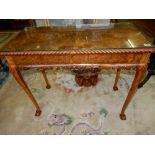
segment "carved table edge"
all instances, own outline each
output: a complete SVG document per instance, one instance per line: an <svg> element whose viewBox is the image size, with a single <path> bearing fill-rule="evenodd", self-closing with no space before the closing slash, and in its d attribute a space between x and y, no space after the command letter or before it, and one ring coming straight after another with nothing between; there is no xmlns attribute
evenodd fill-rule
<svg viewBox="0 0 155 155"><path fill-rule="evenodd" d="M96 49L88 50L84 49L78 50L48 50L50 51L46 50L42 50L32 51L28 50L22 51L23 50L9 52L7 51L3 52L5 51L0 51L0 55L8 56L21 55L61 55L68 54L72 55L81 54L116 54L123 53L121 54L126 53L153 53L151 52L155 51L155 48L138 48L136 49L102 49L100 50Z"/></svg>

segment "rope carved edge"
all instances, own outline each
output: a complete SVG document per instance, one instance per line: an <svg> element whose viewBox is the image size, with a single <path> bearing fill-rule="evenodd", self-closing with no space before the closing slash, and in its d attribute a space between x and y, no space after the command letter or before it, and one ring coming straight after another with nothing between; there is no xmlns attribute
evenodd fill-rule
<svg viewBox="0 0 155 155"><path fill-rule="evenodd" d="M0 55L8 56L17 55L63 55L67 54L72 55L80 54L84 55L89 54L118 54L123 53L121 54L130 53L152 53L154 51L153 48L148 48L150 49L113 49L97 50L68 50L52 51L53 50L49 51L26 51L10 52L0 52Z"/></svg>

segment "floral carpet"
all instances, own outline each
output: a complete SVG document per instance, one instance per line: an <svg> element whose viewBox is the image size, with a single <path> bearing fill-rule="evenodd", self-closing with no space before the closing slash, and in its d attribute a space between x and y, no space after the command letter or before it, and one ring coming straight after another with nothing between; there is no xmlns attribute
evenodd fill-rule
<svg viewBox="0 0 155 155"><path fill-rule="evenodd" d="M119 90L117 91L112 91L115 75L115 71L102 71L99 75L99 80L96 86L92 87L80 87L75 83L74 74L70 71L58 71L50 70L46 72L51 85L51 89L47 89L43 78L41 72L34 70L27 70L22 72L24 78L38 102L42 110L42 114L38 117L34 116L35 110L30 100L22 89L17 83L11 75L8 78L0 89L0 134L12 134L19 135L23 134L30 135L107 135L122 134L155 134L155 79L153 76L145 86L137 91L126 111L127 119L126 121L120 120L119 115L123 104L128 92L134 76L134 72L123 71L118 84Z"/></svg>

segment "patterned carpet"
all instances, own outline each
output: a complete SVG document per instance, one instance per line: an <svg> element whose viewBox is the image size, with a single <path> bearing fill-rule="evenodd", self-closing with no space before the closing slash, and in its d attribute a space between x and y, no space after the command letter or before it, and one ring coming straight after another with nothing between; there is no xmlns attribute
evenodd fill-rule
<svg viewBox="0 0 155 155"><path fill-rule="evenodd" d="M98 84L94 87L84 88L78 86L75 82L73 73L69 71L48 71L48 77L52 87L51 89L46 89L42 75L39 71L29 70L22 72L22 73L32 92L36 98L42 110L42 114L39 118L34 116L35 110L30 100L11 75L9 77L3 86L0 90L0 134L13 134L17 135L21 134L40 135L46 135L50 134L55 135L97 135L130 134L155 134L155 106L154 102L155 98L155 78L153 77L143 88L138 90L130 104L126 112L127 116L127 120L123 121L119 119L119 114L135 74L132 72L123 71L123 72L119 81L119 91L112 91L115 75L115 71L102 71Z"/></svg>

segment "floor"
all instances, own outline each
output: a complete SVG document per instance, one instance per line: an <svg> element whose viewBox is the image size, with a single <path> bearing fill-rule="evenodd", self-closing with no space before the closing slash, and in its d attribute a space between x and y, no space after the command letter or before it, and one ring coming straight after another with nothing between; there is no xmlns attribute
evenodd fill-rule
<svg viewBox="0 0 155 155"><path fill-rule="evenodd" d="M12 134L19 135L23 134L34 135L46 135L50 134L55 135L59 135L63 134L68 135L85 135L92 134L120 135L143 134L141 135L150 134L155 134L155 94L155 77L152 77L148 83L143 88L139 89L133 98L126 112L127 116L127 120L123 121L119 119L119 114L131 84L134 77L134 72L124 71L123 72L119 81L119 91L112 91L115 75L115 71L105 71L103 70L99 76L99 81L96 86L87 88L79 87L75 82L73 72L60 70L60 71L52 70L48 71L48 77L52 87L51 89L46 89L44 80L41 73L35 70L28 70L22 72L22 73L32 92L36 98L42 110L42 114L39 118L34 116L35 110L30 100L11 75L8 78L0 89L0 134Z"/></svg>

